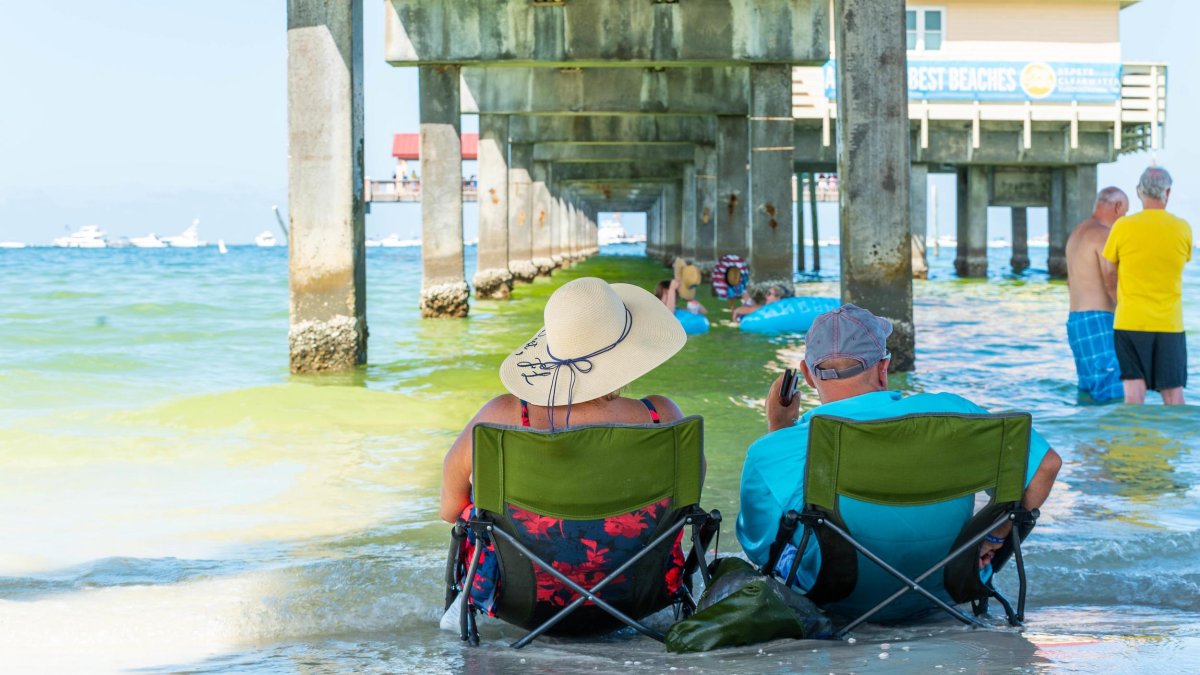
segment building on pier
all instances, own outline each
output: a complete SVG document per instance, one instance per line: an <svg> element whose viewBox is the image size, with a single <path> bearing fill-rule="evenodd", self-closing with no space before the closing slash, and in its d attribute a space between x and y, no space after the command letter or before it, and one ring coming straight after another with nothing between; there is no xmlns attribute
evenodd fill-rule
<svg viewBox="0 0 1200 675"><path fill-rule="evenodd" d="M1161 148L1166 117L1166 64L1122 62L1118 13L1138 0L943 0L939 2L909 2L905 13L913 207L914 269L924 268L925 183L929 173L955 173L958 187L956 269L961 277L987 276L987 206L1012 208L1012 268L1018 272L1029 266L1026 223L1028 207L1048 208L1049 242L1047 266L1052 276L1066 277L1065 243L1071 229L1091 212L1097 190L1096 165L1115 161L1120 154ZM832 62L821 67L797 67L793 72L797 171L836 170L836 87Z"/></svg>

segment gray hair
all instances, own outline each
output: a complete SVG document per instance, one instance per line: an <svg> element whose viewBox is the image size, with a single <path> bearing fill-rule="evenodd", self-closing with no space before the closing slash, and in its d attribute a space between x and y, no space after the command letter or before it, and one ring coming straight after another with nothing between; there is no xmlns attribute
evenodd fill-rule
<svg viewBox="0 0 1200 675"><path fill-rule="evenodd" d="M1109 204L1116 205L1123 202L1128 203L1128 198L1125 192L1119 188L1114 186L1110 186L1103 189L1098 193L1094 208L1098 208L1102 204Z"/></svg>
<svg viewBox="0 0 1200 675"><path fill-rule="evenodd" d="M1169 173L1163 168L1153 166L1146 169L1141 176L1138 183L1137 190L1140 196L1161 201L1166 199L1166 194L1172 185L1172 179Z"/></svg>

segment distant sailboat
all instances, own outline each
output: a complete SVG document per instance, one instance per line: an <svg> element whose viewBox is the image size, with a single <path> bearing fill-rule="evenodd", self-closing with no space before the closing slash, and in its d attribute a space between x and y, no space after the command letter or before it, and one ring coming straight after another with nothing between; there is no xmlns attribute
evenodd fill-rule
<svg viewBox="0 0 1200 675"><path fill-rule="evenodd" d="M224 239L218 239L218 252L221 254L227 254L228 252L227 248L223 240Z"/></svg>

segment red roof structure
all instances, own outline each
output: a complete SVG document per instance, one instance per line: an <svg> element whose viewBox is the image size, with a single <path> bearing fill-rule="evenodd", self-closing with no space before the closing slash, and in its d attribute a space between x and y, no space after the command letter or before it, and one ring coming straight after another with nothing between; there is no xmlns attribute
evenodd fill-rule
<svg viewBox="0 0 1200 675"><path fill-rule="evenodd" d="M392 154L396 159L411 160L419 160L419 134L413 133L396 133L394 137ZM462 147L462 160L478 160L478 133L465 133L461 135Z"/></svg>

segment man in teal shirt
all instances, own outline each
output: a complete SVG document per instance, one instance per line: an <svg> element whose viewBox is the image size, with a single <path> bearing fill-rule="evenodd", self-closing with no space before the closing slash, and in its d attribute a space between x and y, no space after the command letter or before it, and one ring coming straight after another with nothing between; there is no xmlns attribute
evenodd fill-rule
<svg viewBox="0 0 1200 675"><path fill-rule="evenodd" d="M798 396L786 407L780 401L781 377L773 383L766 402L768 434L753 443L748 450L741 479L741 510L736 523L737 536L749 559L759 565L765 564L783 513L804 510L804 474L810 418L818 414L862 420L889 418L915 413L985 413L989 412L958 395L920 393L905 397L887 389L889 355L885 342L892 329L890 322L850 303L816 318L806 337L806 353L801 368L805 381L816 390L822 404L800 416ZM975 508L973 495L952 501L929 505L901 507L879 505L841 497L841 512L849 528L872 551L912 552L914 556L941 559ZM1039 508L1048 497L1062 460L1037 431L1032 432L1023 505L1029 509ZM826 607L835 613L851 615L866 612L896 587L895 579L874 564L860 565L858 583L852 595ZM910 592L873 617L877 620L896 620L933 607L928 600ZM795 585L806 592L814 582L821 563L818 546L810 545L805 550ZM1011 526L1005 523L980 545L979 566L986 573L995 552L1008 536ZM788 547L778 565L785 575L795 554L794 546ZM942 600L950 597L937 585Z"/></svg>

